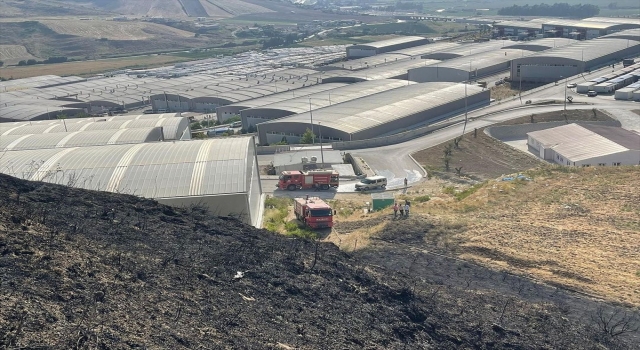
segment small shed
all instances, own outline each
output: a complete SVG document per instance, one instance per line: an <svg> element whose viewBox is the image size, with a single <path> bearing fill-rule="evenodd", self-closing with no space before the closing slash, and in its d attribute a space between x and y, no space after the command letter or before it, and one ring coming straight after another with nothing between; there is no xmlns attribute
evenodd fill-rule
<svg viewBox="0 0 640 350"><path fill-rule="evenodd" d="M377 193L371 193L372 203L372 210L375 211L381 210L385 208L393 206L395 198L392 192L381 192Z"/></svg>

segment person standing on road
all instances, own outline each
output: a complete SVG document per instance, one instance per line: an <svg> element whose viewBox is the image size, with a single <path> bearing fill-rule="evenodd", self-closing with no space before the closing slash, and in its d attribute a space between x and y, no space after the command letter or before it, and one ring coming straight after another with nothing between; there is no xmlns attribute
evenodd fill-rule
<svg viewBox="0 0 640 350"><path fill-rule="evenodd" d="M395 203L394 204L393 208L394 214L394 218L396 218L398 213L399 207L397 202Z"/></svg>
<svg viewBox="0 0 640 350"><path fill-rule="evenodd" d="M406 188L408 186L408 182L407 178L404 178L404 187Z"/></svg>
<svg viewBox="0 0 640 350"><path fill-rule="evenodd" d="M409 215L409 213L410 207L408 203L404 205L405 216L408 217Z"/></svg>

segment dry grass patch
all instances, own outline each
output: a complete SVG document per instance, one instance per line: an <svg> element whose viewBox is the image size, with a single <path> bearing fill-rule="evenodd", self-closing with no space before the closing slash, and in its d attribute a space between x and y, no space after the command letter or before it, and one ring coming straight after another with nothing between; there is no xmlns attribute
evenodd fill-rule
<svg viewBox="0 0 640 350"><path fill-rule="evenodd" d="M636 167L594 168L579 169L546 166L527 172L534 181L488 182L464 200L456 201L450 193L448 199L427 202L413 211L435 215L439 218L467 222L467 230L455 236L457 244L449 250L458 256L495 268L506 269L551 283L562 285L614 301L639 306L640 299L640 194L637 190L640 169Z"/></svg>
<svg viewBox="0 0 640 350"><path fill-rule="evenodd" d="M3 61L5 65L13 64L17 64L21 60L35 59L35 57L29 53L23 45L0 45L0 61Z"/></svg>
<svg viewBox="0 0 640 350"><path fill-rule="evenodd" d="M141 40L150 39L158 35L182 37L193 37L193 33L163 25L155 23L139 22L132 21L130 22L114 21L92 20L90 21L71 19L65 20L42 20L40 22L54 31L59 34L71 35L99 39L105 38L111 40Z"/></svg>

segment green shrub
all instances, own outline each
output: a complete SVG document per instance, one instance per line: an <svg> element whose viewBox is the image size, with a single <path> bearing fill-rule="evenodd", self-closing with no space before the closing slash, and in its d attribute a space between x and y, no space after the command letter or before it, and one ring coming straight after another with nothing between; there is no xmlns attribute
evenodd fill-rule
<svg viewBox="0 0 640 350"><path fill-rule="evenodd" d="M342 217L348 217L352 215L354 211L352 208L342 208L338 210L337 209L337 214Z"/></svg>
<svg viewBox="0 0 640 350"><path fill-rule="evenodd" d="M422 203L422 202L426 202L430 200L430 196L426 195L422 195L424 196L419 196L414 199L414 201Z"/></svg>
<svg viewBox="0 0 640 350"><path fill-rule="evenodd" d="M456 194L456 190L454 186L448 186L443 189L442 192L446 194L454 195Z"/></svg>
<svg viewBox="0 0 640 350"><path fill-rule="evenodd" d="M477 184L470 187L460 192L455 193L454 195L457 200L460 201L466 198L474 193L484 185L484 183L480 183L482 184Z"/></svg>

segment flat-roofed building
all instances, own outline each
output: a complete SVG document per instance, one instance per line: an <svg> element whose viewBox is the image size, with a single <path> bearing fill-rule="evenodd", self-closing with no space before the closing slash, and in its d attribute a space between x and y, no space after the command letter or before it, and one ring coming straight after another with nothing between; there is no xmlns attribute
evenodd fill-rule
<svg viewBox="0 0 640 350"><path fill-rule="evenodd" d="M640 135L622 128L588 124L572 124L527 133L527 143L530 150L541 158L554 163L567 166L579 166L583 167L594 166L640 165Z"/></svg>
<svg viewBox="0 0 640 350"><path fill-rule="evenodd" d="M372 56L383 53L411 47L430 43L430 39L418 36L401 36L395 38L363 44L359 44L346 47L347 59Z"/></svg>

